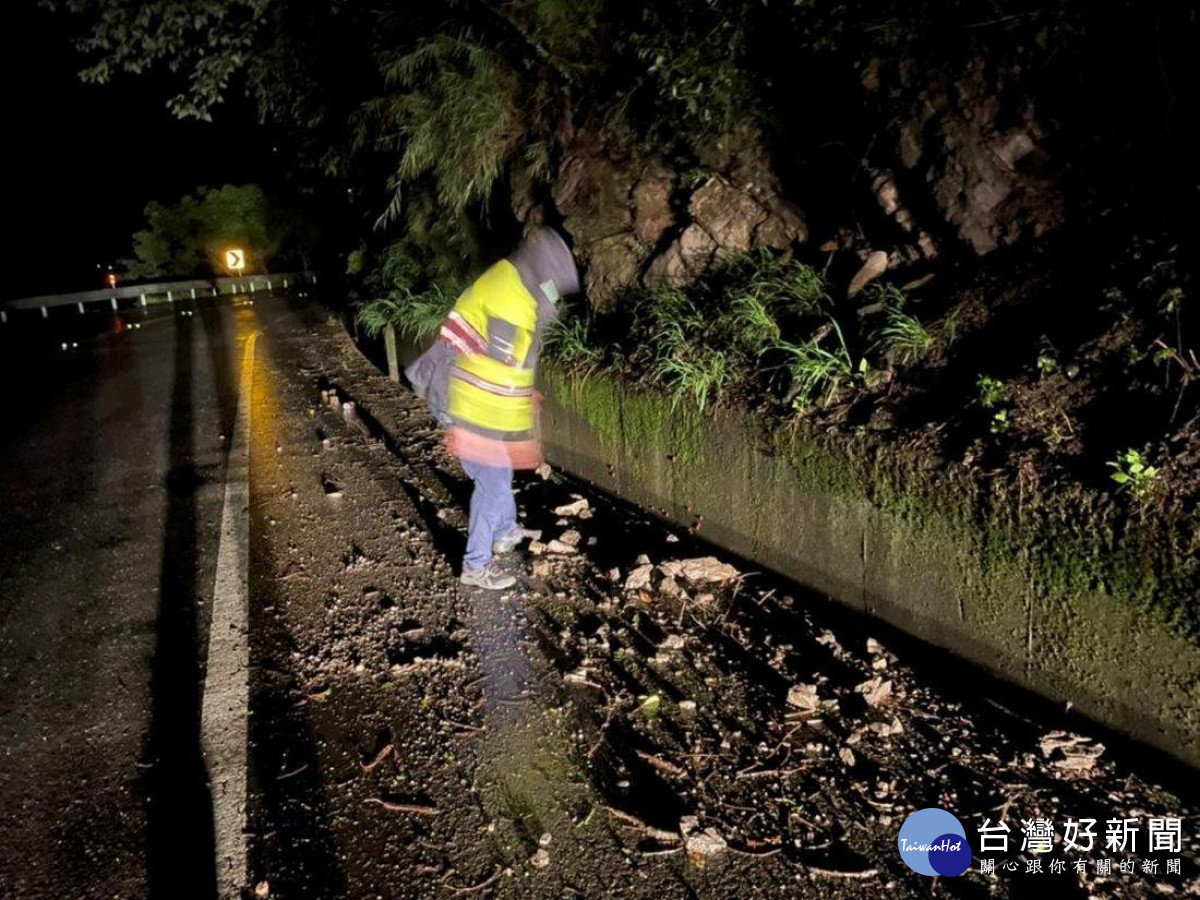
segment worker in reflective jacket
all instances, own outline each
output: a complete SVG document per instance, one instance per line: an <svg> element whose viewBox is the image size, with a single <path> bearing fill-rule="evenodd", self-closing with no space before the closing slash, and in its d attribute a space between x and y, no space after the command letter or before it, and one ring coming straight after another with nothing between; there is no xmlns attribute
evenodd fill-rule
<svg viewBox="0 0 1200 900"><path fill-rule="evenodd" d="M558 298L579 291L579 277L575 262L563 238L551 228L534 228L514 254L490 267L463 293L441 328L439 343L405 371L410 381L447 428L448 445L474 483L469 516L468 541L460 578L463 583L493 590L511 586L516 579L492 566L493 555L513 550L521 541L541 535L518 525L512 489L513 469L534 469L543 461L536 426L534 374L542 336L555 317Z"/></svg>

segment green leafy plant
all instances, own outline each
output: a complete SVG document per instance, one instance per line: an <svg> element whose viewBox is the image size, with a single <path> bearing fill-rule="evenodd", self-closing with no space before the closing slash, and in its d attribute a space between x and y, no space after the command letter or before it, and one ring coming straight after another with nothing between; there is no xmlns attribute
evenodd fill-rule
<svg viewBox="0 0 1200 900"><path fill-rule="evenodd" d="M359 323L367 334L373 337L378 336L386 326L391 325L399 335L414 341L420 341L437 331L452 307L459 293L457 287L436 285L423 292L415 294L407 290L393 291L387 296L369 301L359 308L357 315Z"/></svg>
<svg viewBox="0 0 1200 900"><path fill-rule="evenodd" d="M1107 465L1115 470L1111 475L1111 479L1134 496L1138 501L1144 501L1152 494L1158 482L1159 472L1157 468L1149 465L1147 459L1138 451L1132 448L1119 453L1115 461L1110 461Z"/></svg>
<svg viewBox="0 0 1200 900"><path fill-rule="evenodd" d="M990 427L991 434L999 434L1006 433L1011 426L1011 422L1008 409L1002 409L995 412L991 418Z"/></svg>
<svg viewBox="0 0 1200 900"><path fill-rule="evenodd" d="M979 377L977 384L978 393L980 405L985 409L992 409L1005 401L1008 395L1006 386L1004 382L993 377L984 375Z"/></svg>

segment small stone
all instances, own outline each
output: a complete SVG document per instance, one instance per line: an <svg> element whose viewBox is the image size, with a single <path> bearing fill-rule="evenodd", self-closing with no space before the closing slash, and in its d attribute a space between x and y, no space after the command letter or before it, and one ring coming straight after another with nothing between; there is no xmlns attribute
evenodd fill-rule
<svg viewBox="0 0 1200 900"><path fill-rule="evenodd" d="M551 553L568 555L577 553L576 547L558 540L552 540L547 544L545 549Z"/></svg>
<svg viewBox="0 0 1200 900"><path fill-rule="evenodd" d="M678 543L680 539L677 535L672 533L667 535L665 539L667 543Z"/></svg>
<svg viewBox="0 0 1200 900"><path fill-rule="evenodd" d="M874 638L868 638L866 644L867 652L873 655L884 653L884 647Z"/></svg>
<svg viewBox="0 0 1200 900"><path fill-rule="evenodd" d="M620 568L614 567L607 573L608 580L615 583L620 581L621 575Z"/></svg>
<svg viewBox="0 0 1200 900"><path fill-rule="evenodd" d="M541 835L538 842L540 847L547 847L551 844L552 840L552 835L548 832Z"/></svg>
<svg viewBox="0 0 1200 900"><path fill-rule="evenodd" d="M679 827L681 835L686 838L693 832L697 830L699 826L699 820L697 816L691 815L681 817Z"/></svg>
<svg viewBox="0 0 1200 900"><path fill-rule="evenodd" d="M703 831L691 834L686 841L686 848L693 861L702 864L705 859L721 854L726 851L728 846L724 838L711 827Z"/></svg>
<svg viewBox="0 0 1200 900"><path fill-rule="evenodd" d="M817 689L815 685L805 684L797 684L790 688L787 697L787 703L802 710L815 711L820 708L820 701L817 695Z"/></svg>
<svg viewBox="0 0 1200 900"><path fill-rule="evenodd" d="M529 553L532 555L540 555L547 551L547 545L539 541L534 540L529 543L527 548Z"/></svg>
<svg viewBox="0 0 1200 900"><path fill-rule="evenodd" d="M572 547L577 547L582 539L581 533L576 530L569 530L560 535L559 541Z"/></svg>
<svg viewBox="0 0 1200 900"><path fill-rule="evenodd" d="M589 510L589 504L586 498L579 498L575 502L556 507L553 511L556 516L579 516L584 512Z"/></svg>
<svg viewBox="0 0 1200 900"><path fill-rule="evenodd" d="M842 747L839 752L839 759L848 767L853 767L856 762L855 754L853 752L849 747Z"/></svg>
<svg viewBox="0 0 1200 900"><path fill-rule="evenodd" d="M683 636L678 634L670 634L665 639L660 646L664 650L677 652L684 649L685 642Z"/></svg>
<svg viewBox="0 0 1200 900"><path fill-rule="evenodd" d="M726 582L738 576L739 572L735 567L721 562L714 557L703 557L681 561L681 574L686 580L695 584L719 583Z"/></svg>
<svg viewBox="0 0 1200 900"><path fill-rule="evenodd" d="M697 705L695 701L689 700L683 700L678 703L678 707L681 713L688 715L695 715L697 711Z"/></svg>
<svg viewBox="0 0 1200 900"><path fill-rule="evenodd" d="M538 560L533 563L532 569L532 573L535 577L544 578L550 575L552 571L552 563L548 560Z"/></svg>
<svg viewBox="0 0 1200 900"><path fill-rule="evenodd" d="M649 563L640 566L631 572L625 582L624 589L628 591L640 590L649 587L653 568Z"/></svg>
<svg viewBox="0 0 1200 900"><path fill-rule="evenodd" d="M635 564L639 566L647 565L651 565L651 562L649 558L646 554L640 554L635 561Z"/></svg>
<svg viewBox="0 0 1200 900"><path fill-rule="evenodd" d="M659 592L665 597L672 599L680 599L684 594L684 590L677 580L673 578L665 578L660 584L658 588Z"/></svg>
<svg viewBox="0 0 1200 900"><path fill-rule="evenodd" d="M550 854L544 847L540 849L531 857L530 862L532 866L538 869L545 869L550 863Z"/></svg>
<svg viewBox="0 0 1200 900"><path fill-rule="evenodd" d="M259 900L264 900L270 896L270 890L269 883L266 879L257 883L254 890L255 897Z"/></svg>
<svg viewBox="0 0 1200 900"><path fill-rule="evenodd" d="M536 474L544 480L548 480L552 475L553 471L551 467L548 463L543 462L534 470Z"/></svg>
<svg viewBox="0 0 1200 900"><path fill-rule="evenodd" d="M893 682L884 678L878 676L856 686L855 691L863 695L868 705L872 707L878 706L886 702L892 695Z"/></svg>

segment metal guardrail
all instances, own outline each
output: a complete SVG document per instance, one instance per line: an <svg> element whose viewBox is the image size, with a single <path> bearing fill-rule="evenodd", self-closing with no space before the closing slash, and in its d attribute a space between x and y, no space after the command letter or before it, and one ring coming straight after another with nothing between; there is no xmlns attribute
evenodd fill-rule
<svg viewBox="0 0 1200 900"><path fill-rule="evenodd" d="M177 282L127 285L109 289L22 298L0 302L0 324L8 323L8 311L40 310L42 319L48 318L50 308L75 305L80 313L85 313L89 305L95 306L103 304L114 310L121 309L121 301L133 301L133 307L146 307L188 299L225 294L253 293L260 290L287 289L298 284L316 285L317 275L308 271L273 274L219 277L212 279L196 279Z"/></svg>

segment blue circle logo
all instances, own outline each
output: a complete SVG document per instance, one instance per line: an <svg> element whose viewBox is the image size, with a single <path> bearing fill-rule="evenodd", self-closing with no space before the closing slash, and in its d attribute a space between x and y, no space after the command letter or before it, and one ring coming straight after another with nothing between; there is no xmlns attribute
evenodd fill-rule
<svg viewBox="0 0 1200 900"><path fill-rule="evenodd" d="M925 808L915 812L906 819L900 831L898 845L901 857L908 867L920 874L931 876L941 875L951 877L961 875L970 866L973 856L973 851L967 839L965 829L953 814L939 808Z"/></svg>

